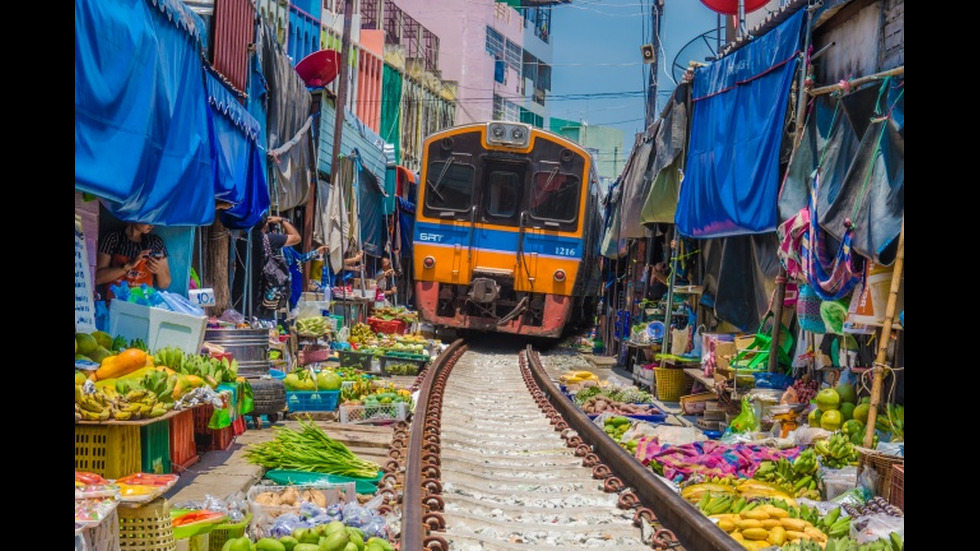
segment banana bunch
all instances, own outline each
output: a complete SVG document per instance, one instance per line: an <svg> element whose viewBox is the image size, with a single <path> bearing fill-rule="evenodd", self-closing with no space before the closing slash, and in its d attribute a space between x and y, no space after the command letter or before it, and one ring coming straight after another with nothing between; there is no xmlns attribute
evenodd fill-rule
<svg viewBox="0 0 980 551"><path fill-rule="evenodd" d="M903 551L904 547L904 543L901 537L897 533L892 532L888 539L881 539L871 542L860 544L854 539L849 537L835 538L831 538L826 544L823 551ZM799 551L809 551L809 548L799 548ZM788 551L798 551L794 547ZM782 549L787 550L786 546Z"/></svg>
<svg viewBox="0 0 980 551"><path fill-rule="evenodd" d="M75 406L76 420L104 421L110 418L121 421L160 417L169 411L170 407L166 403L158 402L155 394L145 389L131 390L125 394L121 394L112 386L108 386L91 393L86 393L77 385L75 395Z"/></svg>
<svg viewBox="0 0 980 551"><path fill-rule="evenodd" d="M851 465L857 465L860 455L858 451L846 435L840 432L836 432L827 440L823 440L817 441L814 445L817 454L819 454L821 463L829 468L838 469Z"/></svg>
<svg viewBox="0 0 980 551"><path fill-rule="evenodd" d="M764 460L754 474L755 479L765 481L773 484L790 495L796 497L803 497L820 500L817 454L811 448L803 452L792 462L782 457L776 462Z"/></svg>
<svg viewBox="0 0 980 551"><path fill-rule="evenodd" d="M174 399L173 392L179 377L176 373L170 374L163 370L154 370L145 375L140 384L145 389L155 396L157 401L169 403L173 403Z"/></svg>
<svg viewBox="0 0 980 551"><path fill-rule="evenodd" d="M342 387L340 397L341 401L352 401L361 399L361 397L369 395L374 392L373 385L369 379L359 378L353 381L351 385L345 385Z"/></svg>
<svg viewBox="0 0 980 551"><path fill-rule="evenodd" d="M183 373L183 367L185 358L185 354L183 350L175 347L167 347L157 350L154 357L155 365L161 366L160 365L169 367L175 371Z"/></svg>
<svg viewBox="0 0 980 551"><path fill-rule="evenodd" d="M851 518L847 516L841 517L841 508L837 507L821 518L814 508L810 508L805 505L800 510L808 510L800 514L806 514L812 518L815 514L818 518L817 522L812 523L818 528L832 538L839 538L849 535L851 526Z"/></svg>

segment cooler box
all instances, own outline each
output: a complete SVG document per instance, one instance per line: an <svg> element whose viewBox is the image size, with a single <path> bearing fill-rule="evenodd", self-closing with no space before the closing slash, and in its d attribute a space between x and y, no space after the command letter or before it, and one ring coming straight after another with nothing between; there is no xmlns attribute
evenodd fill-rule
<svg viewBox="0 0 980 551"><path fill-rule="evenodd" d="M145 342L149 350L153 351L170 346L177 347L188 353L199 354L202 347L207 318L203 316L195 316L118 300L110 302L110 321L109 334L121 336L128 340L139 338Z"/></svg>

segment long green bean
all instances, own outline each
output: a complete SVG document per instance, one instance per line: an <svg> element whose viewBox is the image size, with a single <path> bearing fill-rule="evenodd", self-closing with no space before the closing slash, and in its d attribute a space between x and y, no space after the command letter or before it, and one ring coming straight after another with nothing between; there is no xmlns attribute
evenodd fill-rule
<svg viewBox="0 0 980 551"><path fill-rule="evenodd" d="M379 468L378 464L358 458L344 444L329 437L310 417L300 421L301 431L279 426L273 427L276 436L271 441L250 445L245 452L246 461L270 469L294 470L323 473L362 478L372 478L377 475Z"/></svg>

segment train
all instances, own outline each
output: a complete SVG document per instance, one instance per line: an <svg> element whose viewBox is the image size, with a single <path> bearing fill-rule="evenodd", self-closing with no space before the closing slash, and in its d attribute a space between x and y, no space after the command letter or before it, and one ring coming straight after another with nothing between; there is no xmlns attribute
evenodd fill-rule
<svg viewBox="0 0 980 551"><path fill-rule="evenodd" d="M441 328L552 338L560 337L568 326L592 322L600 289L599 246L601 227L599 182L591 154L579 145L559 135L520 122L490 121L447 128L430 135L424 140L413 233L413 269L415 306L422 320Z"/></svg>

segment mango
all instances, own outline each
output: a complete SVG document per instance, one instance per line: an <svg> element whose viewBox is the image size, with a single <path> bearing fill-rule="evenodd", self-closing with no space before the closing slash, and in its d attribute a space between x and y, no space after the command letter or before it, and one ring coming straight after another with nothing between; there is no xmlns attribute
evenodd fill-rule
<svg viewBox="0 0 980 551"><path fill-rule="evenodd" d="M99 345L98 341L91 335L86 333L79 333L75 335L75 340L77 345L77 349L76 353L87 356L96 349Z"/></svg>
<svg viewBox="0 0 980 551"><path fill-rule="evenodd" d="M106 333L102 331L97 330L89 334L95 338L99 345L107 349L112 349L113 337Z"/></svg>
<svg viewBox="0 0 980 551"><path fill-rule="evenodd" d="M765 540L769 537L769 532L763 528L750 528L742 530L741 534L748 540Z"/></svg>
<svg viewBox="0 0 980 551"><path fill-rule="evenodd" d="M293 551L320 551L320 546L316 544L305 543L301 543L296 545L293 549Z"/></svg>
<svg viewBox="0 0 980 551"><path fill-rule="evenodd" d="M281 538L280 537L279 542L283 544L285 551L294 551L294 549L299 543L298 539L294 537L290 536L285 536Z"/></svg>

